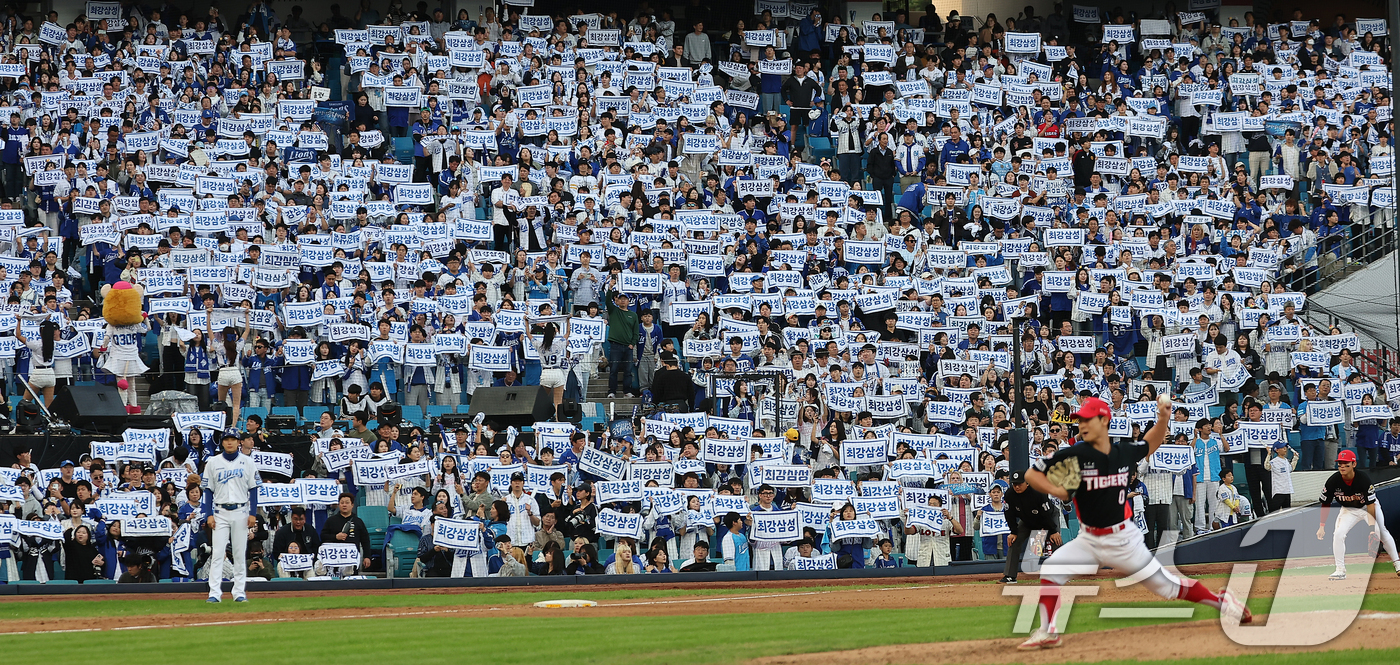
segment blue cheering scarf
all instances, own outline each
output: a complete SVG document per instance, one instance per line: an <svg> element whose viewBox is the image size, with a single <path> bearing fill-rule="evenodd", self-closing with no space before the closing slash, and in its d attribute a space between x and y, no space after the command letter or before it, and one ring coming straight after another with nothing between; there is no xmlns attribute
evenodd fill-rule
<svg viewBox="0 0 1400 665"><path fill-rule="evenodd" d="M186 357L185 368L185 373L194 373L198 378L206 380L210 378L210 364L207 352L202 345L195 345L190 347Z"/></svg>

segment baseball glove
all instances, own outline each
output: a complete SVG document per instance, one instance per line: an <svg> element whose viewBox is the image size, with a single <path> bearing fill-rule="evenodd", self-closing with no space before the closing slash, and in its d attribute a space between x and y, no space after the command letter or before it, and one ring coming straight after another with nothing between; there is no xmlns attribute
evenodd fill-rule
<svg viewBox="0 0 1400 665"><path fill-rule="evenodd" d="M1078 458L1070 457L1059 462L1048 468L1045 474L1048 481L1054 485L1066 489L1071 500L1081 483L1081 476Z"/></svg>

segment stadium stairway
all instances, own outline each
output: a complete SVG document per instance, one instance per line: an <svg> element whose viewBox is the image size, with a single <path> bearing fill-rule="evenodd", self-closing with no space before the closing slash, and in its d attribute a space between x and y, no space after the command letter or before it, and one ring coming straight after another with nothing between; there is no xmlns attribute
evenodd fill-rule
<svg viewBox="0 0 1400 665"><path fill-rule="evenodd" d="M589 381L589 386L583 410L584 414L585 424L582 428L586 431L591 429L590 425L593 419L598 419L602 422L607 422L617 417L630 418L635 407L642 403L639 392L637 397L629 398L624 397L625 393L619 392L617 398L608 399L608 378L607 373L598 373L596 368ZM589 404L597 404L591 409ZM600 406L602 411L596 412Z"/></svg>

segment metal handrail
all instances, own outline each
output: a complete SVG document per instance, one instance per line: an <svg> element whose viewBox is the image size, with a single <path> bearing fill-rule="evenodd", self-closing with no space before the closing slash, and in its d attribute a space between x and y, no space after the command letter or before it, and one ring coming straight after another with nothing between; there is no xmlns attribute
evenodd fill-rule
<svg viewBox="0 0 1400 665"><path fill-rule="evenodd" d="M1385 361L1389 358L1400 359L1400 349L1393 346L1373 336L1350 320L1310 300L1303 311L1303 318L1314 325L1324 325L1328 327L1341 323L1353 333L1357 335L1364 353L1356 356L1357 365L1364 371L1370 366L1374 366L1376 375L1381 377L1382 382L1395 378L1400 378L1400 365ZM1373 349L1382 352L1380 359L1364 354L1367 349ZM1325 323L1317 320L1319 316L1325 317Z"/></svg>
<svg viewBox="0 0 1400 665"><path fill-rule="evenodd" d="M1397 229L1386 229L1384 233L1367 233L1365 238L1359 239L1348 236L1343 242L1343 251L1339 256L1319 250L1317 257L1317 273L1314 290L1321 290L1347 276L1349 270L1370 264L1389 254L1397 248L1396 237Z"/></svg>

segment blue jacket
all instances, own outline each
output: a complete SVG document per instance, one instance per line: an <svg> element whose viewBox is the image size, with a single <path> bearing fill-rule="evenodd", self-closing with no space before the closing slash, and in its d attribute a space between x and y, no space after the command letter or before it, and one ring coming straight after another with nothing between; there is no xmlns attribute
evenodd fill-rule
<svg viewBox="0 0 1400 665"><path fill-rule="evenodd" d="M280 379L282 390L310 390L312 365L284 365L281 369Z"/></svg>
<svg viewBox="0 0 1400 665"><path fill-rule="evenodd" d="M820 50L820 40L821 36L819 28L815 25L809 16L799 22L796 44L796 51L803 56L810 55L812 52Z"/></svg>
<svg viewBox="0 0 1400 665"><path fill-rule="evenodd" d="M283 357L270 355L262 357L255 354L241 358L241 363L244 367L249 369L247 379L248 390L265 390L269 393L273 392L275 385L275 369L283 364Z"/></svg>

